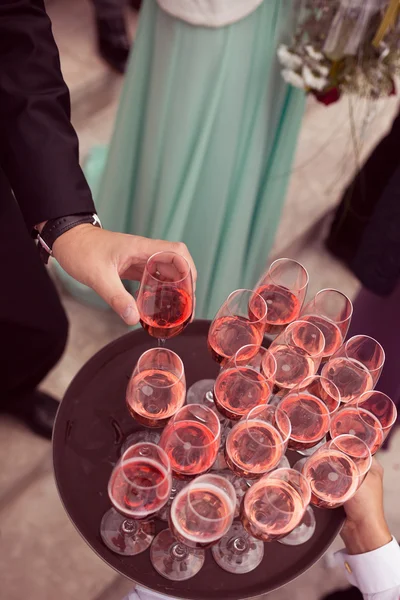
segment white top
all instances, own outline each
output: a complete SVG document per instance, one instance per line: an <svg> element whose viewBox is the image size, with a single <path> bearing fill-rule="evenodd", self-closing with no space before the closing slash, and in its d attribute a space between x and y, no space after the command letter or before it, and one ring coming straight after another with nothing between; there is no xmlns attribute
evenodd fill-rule
<svg viewBox="0 0 400 600"><path fill-rule="evenodd" d="M358 555L349 555L344 551L337 552L335 556L337 561L344 569L348 579L351 584L359 588L363 595L365 600L400 600L400 549L394 537L390 543L374 551ZM168 600L166 596L160 594L152 591L143 589L138 587L125 598L125 600Z"/></svg>
<svg viewBox="0 0 400 600"><path fill-rule="evenodd" d="M175 17L185 21L193 25L207 27L221 27L238 21L247 16L257 8L264 0L157 0L160 7L165 11Z"/></svg>

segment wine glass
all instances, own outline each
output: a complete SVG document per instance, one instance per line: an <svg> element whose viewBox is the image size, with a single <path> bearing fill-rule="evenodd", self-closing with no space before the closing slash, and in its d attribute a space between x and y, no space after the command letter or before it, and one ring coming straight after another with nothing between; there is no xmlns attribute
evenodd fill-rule
<svg viewBox="0 0 400 600"><path fill-rule="evenodd" d="M328 434L332 416L340 407L340 394L338 389L331 381L315 374L307 378L298 386L284 396L278 406L288 415L291 425L291 433L289 441L289 448L307 454L308 450L314 448Z"/></svg>
<svg viewBox="0 0 400 600"><path fill-rule="evenodd" d="M355 405L360 409L367 410L377 418L381 425L383 433L383 440L385 440L397 419L397 410L396 406L389 396L388 396L382 392L375 390L370 390L362 394L350 403Z"/></svg>
<svg viewBox="0 0 400 600"><path fill-rule="evenodd" d="M248 414L250 410L256 406L268 403L271 394L277 367L275 358L267 349L254 345L241 347L236 353L223 367L215 382L214 389L214 400L219 412L229 419L236 421Z"/></svg>
<svg viewBox="0 0 400 600"><path fill-rule="evenodd" d="M217 544L212 547L212 554L218 565L226 571L237 574L247 573L253 570L261 563L264 552L264 546L262 542L269 542L280 539L289 533L299 524L310 501L311 491L308 483L302 474L292 469L277 469L262 478L251 486L244 497L242 511L241 522L234 522L230 530Z"/></svg>
<svg viewBox="0 0 400 600"><path fill-rule="evenodd" d="M208 336L208 347L212 357L218 364L226 363L242 346L248 346L250 351L262 344L267 313L267 305L263 298L251 290L241 289L231 293L218 311L210 326ZM188 391L187 400L188 404L193 403L203 403L210 408L214 403L213 392L215 380L200 380L191 386Z"/></svg>
<svg viewBox="0 0 400 600"><path fill-rule="evenodd" d="M381 446L383 442L383 432L381 424L377 418L369 411L354 405L347 404L333 416L330 427L330 434L332 439L345 434L353 435L362 440L366 443L373 456Z"/></svg>
<svg viewBox="0 0 400 600"><path fill-rule="evenodd" d="M372 456L367 444L357 437L352 435L341 435L323 445L312 456L308 457L303 466L302 472L310 484L312 493L311 504L321 508L335 508L342 505L354 496L369 470L372 462Z"/></svg>
<svg viewBox="0 0 400 600"><path fill-rule="evenodd" d="M325 342L324 336L318 327L310 322L302 321L295 321L287 326L287 328L274 340L269 349L275 358L277 363L277 370L275 378L276 390L282 394L286 390L290 390L299 385L308 377L315 374L319 367L324 352Z"/></svg>
<svg viewBox="0 0 400 600"><path fill-rule="evenodd" d="M204 549L213 544L226 534L233 521L236 505L236 497L234 488L228 480L215 474L208 474L197 477L177 495L172 504L169 521L170 529L163 530L154 540L150 550L151 561L157 572L167 579L175 581L181 581L191 578L202 568L205 558L205 553Z"/></svg>
<svg viewBox="0 0 400 600"><path fill-rule="evenodd" d="M173 473L178 479L192 477L203 473L210 469L216 459L220 443L220 424L218 418L212 410L203 405L198 404L184 405L176 413L165 428L161 436L160 445L168 455Z"/></svg>
<svg viewBox="0 0 400 600"><path fill-rule="evenodd" d="M267 271L260 279L255 289L258 294L263 297L267 304L268 310L265 332L272 335L281 333L288 324L298 319L307 291L309 279L307 270L298 262L294 260L286 258L282 258L273 262Z"/></svg>
<svg viewBox="0 0 400 600"><path fill-rule="evenodd" d="M106 512L101 521L100 532L103 541L108 548L114 552L126 556L131 556L141 553L149 547L155 535L154 522L147 520L160 510L168 500L172 483L170 462L165 452L155 444L143 442L130 447L122 456L112 471L108 486L108 492L113 508Z"/></svg>
<svg viewBox="0 0 400 600"><path fill-rule="evenodd" d="M192 275L189 264L183 256L173 252L158 252L149 258L144 270L137 298L137 303L142 327L152 336L158 339L160 346L164 345L165 340L180 334L191 321L194 308L194 293Z"/></svg>
<svg viewBox="0 0 400 600"><path fill-rule="evenodd" d="M322 332L325 338L325 348L323 358L325 359L330 356L341 346L349 328L353 311L353 306L350 300L346 295L339 291L334 289L323 289L317 293L313 299L305 305L301 312L301 319L315 324Z"/></svg>
<svg viewBox="0 0 400 600"><path fill-rule="evenodd" d="M250 479L256 479L277 467L286 450L291 431L290 421L286 413L279 408L267 406L257 406L250 411L247 416L234 425L227 437L225 449L225 459L228 466L236 475Z"/></svg>

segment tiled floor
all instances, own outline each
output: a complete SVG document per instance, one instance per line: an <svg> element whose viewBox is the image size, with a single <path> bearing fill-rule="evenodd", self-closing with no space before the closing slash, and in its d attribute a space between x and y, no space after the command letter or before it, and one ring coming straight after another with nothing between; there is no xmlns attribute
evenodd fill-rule
<svg viewBox="0 0 400 600"><path fill-rule="evenodd" d="M2 418L0 422L0 452L13 460L3 458L0 478L0 598L6 600L119 600L132 585L109 568L86 546L65 515L54 486L49 444L30 433L11 419ZM294 255L308 267L311 277L310 294L325 286L337 287L354 297L358 284L349 272L331 258L323 248L321 227L309 230L337 200L341 190L354 169L354 153L349 143L348 107L343 103L327 109L310 101L306 112L286 205L274 249L275 256L287 249L288 255ZM107 70L95 53L94 29L90 3L84 0L49 0L48 6L61 54L63 71L72 92L74 121L80 136L82 156L94 144L106 142L111 134L122 79ZM64 295L63 300L71 322L70 338L64 358L45 381L44 387L60 398L74 375L90 356L110 341L123 334L127 330L115 315L80 305L73 299ZM323 593L345 583L343 576L336 568L328 569L326 560L322 560L307 573L289 585L268 597L274 600L317 600ZM380 457L386 468L385 490L388 518L394 534L400 536L400 518L397 507L400 490L400 434L398 432L389 451ZM362 151L366 152L382 134L390 122L396 103L394 99L377 105L378 114L366 128L363 136ZM357 113L357 122L361 124L367 111L361 105ZM131 32L135 31L136 19L132 13L129 18Z"/></svg>

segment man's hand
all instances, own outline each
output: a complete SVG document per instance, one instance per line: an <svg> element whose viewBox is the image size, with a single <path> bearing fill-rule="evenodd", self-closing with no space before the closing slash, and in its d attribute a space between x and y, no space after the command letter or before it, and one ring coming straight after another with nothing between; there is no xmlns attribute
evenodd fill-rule
<svg viewBox="0 0 400 600"><path fill-rule="evenodd" d="M374 550L390 542L392 538L385 519L383 504L383 468L374 457L371 468L365 480L353 498L346 502L344 506L347 517L346 521L341 533L342 538L349 554L360 554Z"/></svg>
<svg viewBox="0 0 400 600"><path fill-rule="evenodd" d="M94 289L128 325L138 324L139 316L135 300L123 286L121 279L140 280L148 258L156 252L165 251L175 252L185 257L189 263L195 284L197 273L193 260L185 244L154 240L142 237L112 232L94 227L88 223L73 228L62 235L56 240L53 246L53 255L66 272L78 281Z"/></svg>

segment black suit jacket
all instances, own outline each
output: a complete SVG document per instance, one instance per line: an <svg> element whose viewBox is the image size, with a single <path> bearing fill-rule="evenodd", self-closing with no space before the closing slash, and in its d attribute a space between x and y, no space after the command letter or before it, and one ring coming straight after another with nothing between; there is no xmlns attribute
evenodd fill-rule
<svg viewBox="0 0 400 600"><path fill-rule="evenodd" d="M50 21L46 13L43 0L0 0L0 171L0 202L10 202L10 186L13 191L29 230L42 221L70 214L95 211L91 194L78 162L78 140L70 121L70 104L69 93L61 73L58 51L52 33Z"/></svg>

